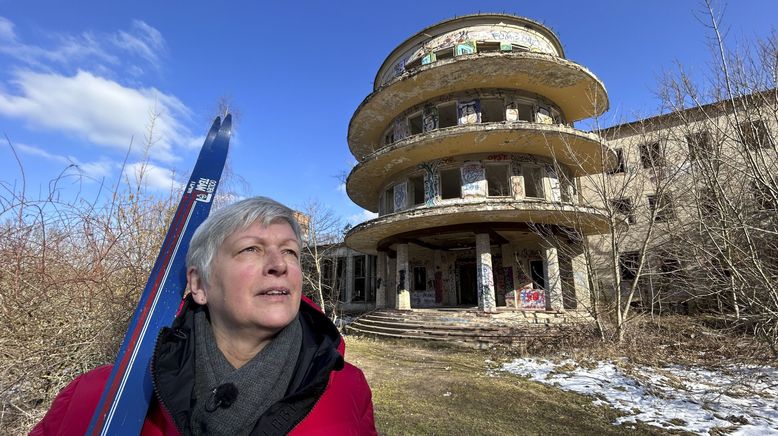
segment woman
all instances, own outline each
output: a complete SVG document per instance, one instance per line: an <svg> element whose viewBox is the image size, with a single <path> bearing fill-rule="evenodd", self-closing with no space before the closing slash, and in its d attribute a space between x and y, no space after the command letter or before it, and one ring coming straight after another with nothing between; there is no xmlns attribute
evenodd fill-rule
<svg viewBox="0 0 778 436"><path fill-rule="evenodd" d="M300 229L290 209L268 198L255 196L214 212L194 233L187 256L187 276L190 292L173 324L159 333L151 366L155 395L142 430L142 435L177 434L271 435L278 434L375 434L370 389L361 370L343 361L344 343L336 328L309 300L301 296L302 276L300 261L301 240ZM30 434L84 434L110 372L110 366L103 366L78 377L58 395L45 417Z"/></svg>

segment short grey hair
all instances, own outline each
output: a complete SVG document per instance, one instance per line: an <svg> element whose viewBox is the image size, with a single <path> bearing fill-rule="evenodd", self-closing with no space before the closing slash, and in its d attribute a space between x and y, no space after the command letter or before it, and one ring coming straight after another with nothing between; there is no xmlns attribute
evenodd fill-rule
<svg viewBox="0 0 778 436"><path fill-rule="evenodd" d="M192 267L196 268L205 284L209 284L211 264L219 248L226 238L238 231L244 230L257 222L264 226L279 222L285 222L290 225L297 239L298 245L302 249L301 228L297 221L293 210L274 200L266 197L258 196L239 201L212 212L206 220L196 229L189 246L186 259L187 270Z"/></svg>

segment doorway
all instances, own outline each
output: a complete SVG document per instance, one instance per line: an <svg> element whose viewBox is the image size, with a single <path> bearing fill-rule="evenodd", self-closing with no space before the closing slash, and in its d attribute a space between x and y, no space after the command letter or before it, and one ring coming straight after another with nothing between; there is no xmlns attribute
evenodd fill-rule
<svg viewBox="0 0 778 436"><path fill-rule="evenodd" d="M461 305L478 305L477 292L477 280L475 263L469 263L467 264L462 264L458 265L459 297L458 303Z"/></svg>
<svg viewBox="0 0 778 436"><path fill-rule="evenodd" d="M546 284L544 271L543 260L530 260L531 280L532 278L534 289L546 289Z"/></svg>

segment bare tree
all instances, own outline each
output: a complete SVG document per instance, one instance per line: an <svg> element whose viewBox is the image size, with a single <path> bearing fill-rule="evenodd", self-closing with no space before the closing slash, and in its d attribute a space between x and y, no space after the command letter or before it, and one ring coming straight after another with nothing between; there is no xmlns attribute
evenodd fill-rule
<svg viewBox="0 0 778 436"><path fill-rule="evenodd" d="M710 31L714 57L707 82L695 83L680 64L676 73L667 74L661 84L659 94L672 116L664 122L688 148L688 197L684 214L694 219L681 220L672 230L672 243L668 249L681 263L680 274L675 275L675 284L687 290L691 302L701 310L716 314L727 325L748 329L764 340L774 354L778 355L778 200L778 159L775 148L778 129L778 91L776 87L776 61L778 57L778 37L774 34L769 38L731 50L727 48L720 27L720 20L711 1L705 0L703 16Z"/></svg>
<svg viewBox="0 0 778 436"><path fill-rule="evenodd" d="M301 214L298 219L303 229L303 248L302 262L304 275L305 291L322 309L327 314L334 320L337 316L340 298L338 285L341 278L337 277L336 260L334 256L337 249L342 246L344 225L340 217L335 214L330 208L315 200L310 200L301 208Z"/></svg>

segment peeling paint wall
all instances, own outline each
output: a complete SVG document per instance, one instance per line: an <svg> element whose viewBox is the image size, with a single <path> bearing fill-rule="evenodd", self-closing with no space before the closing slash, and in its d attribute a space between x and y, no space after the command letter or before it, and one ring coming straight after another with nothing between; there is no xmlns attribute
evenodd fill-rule
<svg viewBox="0 0 778 436"><path fill-rule="evenodd" d="M399 211L408 208L407 199L407 182L403 182L394 186L394 210Z"/></svg>
<svg viewBox="0 0 778 436"><path fill-rule="evenodd" d="M462 29L454 30L435 37L408 49L381 77L380 86L401 75L405 72L405 65L432 53L449 48L453 49L464 43L471 42L475 45L475 41L496 42L503 44L515 44L525 48L529 51L549 54L555 56L561 56L555 47L547 38L539 32L525 27L513 26L500 23L501 24L472 26ZM472 51L467 53L475 52L475 46Z"/></svg>

